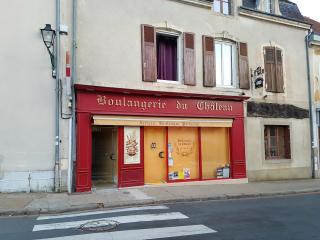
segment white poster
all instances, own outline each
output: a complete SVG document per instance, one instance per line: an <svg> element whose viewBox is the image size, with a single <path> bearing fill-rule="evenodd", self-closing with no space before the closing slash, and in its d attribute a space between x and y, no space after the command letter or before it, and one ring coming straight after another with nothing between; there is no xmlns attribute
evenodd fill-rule
<svg viewBox="0 0 320 240"><path fill-rule="evenodd" d="M124 164L140 164L140 127L124 127Z"/></svg>

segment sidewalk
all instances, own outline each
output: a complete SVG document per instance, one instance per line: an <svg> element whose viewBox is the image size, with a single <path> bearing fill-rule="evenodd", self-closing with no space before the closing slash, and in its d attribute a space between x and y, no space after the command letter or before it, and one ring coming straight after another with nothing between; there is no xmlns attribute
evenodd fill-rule
<svg viewBox="0 0 320 240"><path fill-rule="evenodd" d="M320 192L320 179L312 180L305 180L283 181L249 183L245 184L218 184L214 182L198 182L190 184L181 184L162 186L150 186L122 189L105 189L97 190L91 193L75 193L70 195L66 193L18 193L0 194L0 215L13 215L51 213L58 213L70 211L74 211L87 210L99 208L110 208L126 206L149 204L157 204L175 202L191 201L210 200L233 199L251 197L258 197Z"/></svg>

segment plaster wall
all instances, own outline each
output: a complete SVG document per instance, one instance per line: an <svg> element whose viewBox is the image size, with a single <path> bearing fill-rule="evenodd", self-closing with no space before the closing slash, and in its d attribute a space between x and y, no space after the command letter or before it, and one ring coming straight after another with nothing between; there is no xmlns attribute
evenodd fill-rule
<svg viewBox="0 0 320 240"><path fill-rule="evenodd" d="M246 142L247 146L246 159L247 157L247 169L249 180L272 180L296 178L311 178L311 164L310 139L309 135L310 131L309 126L309 119L304 119L300 120L296 119L278 119L272 118L268 119L262 118L246 118L247 134ZM291 159L270 160L265 160L264 131L264 125L289 125L290 129L290 137Z"/></svg>
<svg viewBox="0 0 320 240"><path fill-rule="evenodd" d="M12 0L3 2L0 12L0 27L3 31L0 40L0 76L0 105L1 113L0 136L0 192L35 191L52 191L54 179L55 133L55 81L51 76L51 66L50 59L41 37L40 30L49 22L55 30L55 1L43 0L30 0L26 1ZM69 132L63 125L60 132ZM62 149L61 158L66 155ZM61 145L65 142L63 138Z"/></svg>
<svg viewBox="0 0 320 240"><path fill-rule="evenodd" d="M77 83L91 85L135 89L153 90L192 93L231 95L240 95L244 94L251 97L250 101L284 104L291 104L308 110L308 96L306 54L304 40L306 33L304 29L238 15L237 7L241 5L241 0L235 1L232 16L227 16L216 13L207 8L181 3L183 1L157 0L150 1L140 0L107 0L81 0L78 4L78 22ZM227 88L213 88L203 87L202 54L202 35L210 35L216 37L224 37L238 41L248 43L249 67L253 70L259 67L264 68L263 46L275 46L281 48L283 53L285 94L277 94L266 92L264 88L247 90ZM196 72L197 85L193 86L157 82L152 83L142 82L141 51L141 24L150 24L156 26L168 26L182 32L195 32ZM255 118L246 118L246 147L248 175L251 179L267 180L272 179L310 177L310 148L308 119L301 120L289 119L272 119L276 122L280 121L284 124L290 124L292 133L292 160L288 162L275 163L265 162L264 157L262 127L263 119ZM281 169L284 174L278 174ZM266 174L260 171L268 171Z"/></svg>
<svg viewBox="0 0 320 240"><path fill-rule="evenodd" d="M121 0L121 4L116 0L103 1L99 0L83 0L78 2L78 44L77 63L78 83L84 84L138 89L215 94L239 94L243 91L238 89L204 88L202 81L202 35L225 36L248 43L249 59L250 68L254 69L259 66L264 67L263 52L263 46L277 46L283 49L285 70L285 94L268 94L268 101L273 102L291 103L303 107L307 107L307 83L300 80L306 78L306 72L304 38L306 32L301 29L236 15L232 16L226 16L215 13L208 9L185 4L176 1L162 0L149 1L147 5L144 0ZM196 70L197 86L186 86L182 84L154 83L143 82L141 68L141 24L163 25L167 24L174 27L178 30L195 33L196 47ZM267 93L263 90L244 91L248 95L258 99L262 99Z"/></svg>

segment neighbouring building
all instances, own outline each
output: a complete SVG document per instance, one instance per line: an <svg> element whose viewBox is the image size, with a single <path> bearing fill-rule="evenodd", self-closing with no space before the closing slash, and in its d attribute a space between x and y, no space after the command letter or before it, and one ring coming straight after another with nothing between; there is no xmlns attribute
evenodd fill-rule
<svg viewBox="0 0 320 240"><path fill-rule="evenodd" d="M301 14L296 4L285 0L92 0L55 1L59 6L48 0L33 0L27 4L12 0L0 16L3 28L13 32L1 39L0 59L2 66L0 105L3 110L0 132L0 191L60 191L71 190L79 192L88 191L96 187L124 187L153 184L199 181L215 181L223 183L244 183L248 181L311 178L313 169L308 104L308 75L306 47L305 41L310 25ZM57 77L51 78L50 61L38 30L49 22L56 30L55 54ZM72 80L68 78L69 73L67 52L71 52ZM12 27L8 28L9 13L16 12L20 16L10 23Z"/></svg>
<svg viewBox="0 0 320 240"><path fill-rule="evenodd" d="M312 19L305 17L305 21L311 24L311 29L310 34L308 38L309 56L310 79L309 80L311 84L311 91L312 93L310 97L312 101L313 127L313 141L312 146L313 144L314 163L315 177L319 177L319 156L320 122L320 23Z"/></svg>
<svg viewBox="0 0 320 240"><path fill-rule="evenodd" d="M59 76L55 79L52 78L50 58L42 39L40 29L44 27L46 23L51 23L53 28L56 29L55 1L47 0L32 0L28 1L13 0L2 2L0 13L0 23L2 30L0 42L0 72L1 76L0 85L0 106L1 112L0 123L0 192L39 191L52 191L56 189L66 190L66 178L68 154L68 131L69 121L61 118L69 118L71 111L67 106L66 95L65 70L61 68ZM61 89L60 94L63 101L59 107L60 137L56 139L55 124L57 116L56 111L56 79L61 80ZM64 62L66 51L70 48L67 37L61 35L60 41L61 45L61 61ZM59 157L59 163L56 164L55 155L55 147L57 141L60 146ZM63 14L60 20L69 25L71 21L70 15ZM70 11L71 7L63 1L60 8L65 13Z"/></svg>

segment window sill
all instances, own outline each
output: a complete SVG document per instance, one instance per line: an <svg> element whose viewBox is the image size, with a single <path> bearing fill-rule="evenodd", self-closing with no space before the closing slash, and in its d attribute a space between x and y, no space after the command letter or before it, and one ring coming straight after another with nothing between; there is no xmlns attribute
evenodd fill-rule
<svg viewBox="0 0 320 240"><path fill-rule="evenodd" d="M157 82L154 82L153 85L157 87L162 87L173 88L177 88L186 89L187 87L187 86L178 81L173 81L161 80L157 80Z"/></svg>
<svg viewBox="0 0 320 240"><path fill-rule="evenodd" d="M232 18L235 16L232 14L225 14L218 12L212 11L212 14L218 16L223 17Z"/></svg>
<svg viewBox="0 0 320 240"><path fill-rule="evenodd" d="M234 87L221 86L217 86L213 88L214 90L223 92L227 92L242 93L243 91L243 89L241 89Z"/></svg>
<svg viewBox="0 0 320 240"><path fill-rule="evenodd" d="M263 161L267 164L283 164L292 163L292 159L266 159Z"/></svg>
<svg viewBox="0 0 320 240"><path fill-rule="evenodd" d="M169 0L172 1L177 2L190 5L203 8L210 10L211 10L212 6L212 3L205 2L200 0Z"/></svg>

